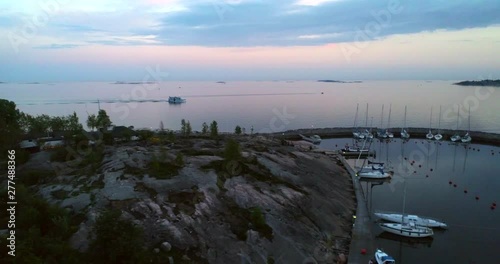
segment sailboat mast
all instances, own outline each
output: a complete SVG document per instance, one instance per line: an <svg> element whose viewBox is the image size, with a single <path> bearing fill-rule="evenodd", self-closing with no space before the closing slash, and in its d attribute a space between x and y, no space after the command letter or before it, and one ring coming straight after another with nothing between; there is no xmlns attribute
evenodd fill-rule
<svg viewBox="0 0 500 264"><path fill-rule="evenodd" d="M387 129L390 129L390 121L392 108L392 104L390 104L389 115L388 116L388 120Z"/></svg>
<svg viewBox="0 0 500 264"><path fill-rule="evenodd" d="M458 131L459 120L460 112L460 105L458 108L457 120L456 129Z"/></svg>
<svg viewBox="0 0 500 264"><path fill-rule="evenodd" d="M358 112L359 106L359 102L357 105L356 116L355 114L354 125L355 129L357 126L356 127L357 122Z"/></svg>
<svg viewBox="0 0 500 264"><path fill-rule="evenodd" d="M384 103L382 106L381 121L380 125L380 129L382 129L383 124L384 110Z"/></svg>
<svg viewBox="0 0 500 264"><path fill-rule="evenodd" d="M367 102L365 117L365 127L368 127L368 104Z"/></svg>
<svg viewBox="0 0 500 264"><path fill-rule="evenodd" d="M429 125L429 131L431 128L432 116L433 112L433 108L431 105L431 111Z"/></svg>
<svg viewBox="0 0 500 264"><path fill-rule="evenodd" d="M470 106L469 104L469 108L468 123L468 132L470 132Z"/></svg>
<svg viewBox="0 0 500 264"><path fill-rule="evenodd" d="M439 119L438 124L438 134L440 129L441 116L442 106L440 105Z"/></svg>
<svg viewBox="0 0 500 264"><path fill-rule="evenodd" d="M407 111L407 107L405 104L405 110L404 123L404 127L406 130L406 125Z"/></svg>

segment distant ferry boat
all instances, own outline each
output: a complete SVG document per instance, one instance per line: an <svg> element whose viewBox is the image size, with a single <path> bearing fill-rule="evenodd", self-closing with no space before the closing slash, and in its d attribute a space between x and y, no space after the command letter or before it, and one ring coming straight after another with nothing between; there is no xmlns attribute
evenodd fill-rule
<svg viewBox="0 0 500 264"><path fill-rule="evenodd" d="M180 97L174 96L175 97L170 97L168 98L168 102L172 104L178 104L186 102L186 99L184 99Z"/></svg>

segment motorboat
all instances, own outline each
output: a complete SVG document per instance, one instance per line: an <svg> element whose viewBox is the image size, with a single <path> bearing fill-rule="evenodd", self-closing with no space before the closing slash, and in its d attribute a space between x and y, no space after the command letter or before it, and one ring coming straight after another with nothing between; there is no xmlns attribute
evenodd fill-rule
<svg viewBox="0 0 500 264"><path fill-rule="evenodd" d="M394 264L396 263L393 257L390 256L386 253L379 249L377 249L377 251L375 253L375 259L377 264Z"/></svg>
<svg viewBox="0 0 500 264"><path fill-rule="evenodd" d="M435 219L420 216L416 215L411 215L409 214L405 215L397 213L381 212L377 212L373 214L383 220L391 222L400 223L407 223L412 222L419 226L434 228L447 228L447 224L441 221L439 221Z"/></svg>
<svg viewBox="0 0 500 264"><path fill-rule="evenodd" d="M174 96L170 96L168 99L168 103L174 104L178 104L186 102L186 99L180 98L182 97Z"/></svg>
<svg viewBox="0 0 500 264"><path fill-rule="evenodd" d="M369 149L361 148L358 146L350 146L346 144L344 148L340 150L343 152L359 153L362 152L369 152Z"/></svg>
<svg viewBox="0 0 500 264"><path fill-rule="evenodd" d="M320 136L319 135L305 136L301 134L298 135L304 140L310 142L314 144L320 144L322 140Z"/></svg>
<svg viewBox="0 0 500 264"><path fill-rule="evenodd" d="M416 238L421 237L426 237L433 236L434 233L432 229L427 227L418 226L413 222L409 221L411 222L405 223L382 223L378 225L384 230L384 231L398 235L408 237L412 237Z"/></svg>

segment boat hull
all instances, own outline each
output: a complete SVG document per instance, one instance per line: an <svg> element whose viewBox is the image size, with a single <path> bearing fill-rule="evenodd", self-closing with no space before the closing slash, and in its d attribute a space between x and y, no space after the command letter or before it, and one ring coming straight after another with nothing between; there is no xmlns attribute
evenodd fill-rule
<svg viewBox="0 0 500 264"><path fill-rule="evenodd" d="M383 223L379 225L384 231L394 234L406 237L419 238L429 237L433 235L434 234L432 230L432 229L425 227L413 227L405 224L395 223Z"/></svg>

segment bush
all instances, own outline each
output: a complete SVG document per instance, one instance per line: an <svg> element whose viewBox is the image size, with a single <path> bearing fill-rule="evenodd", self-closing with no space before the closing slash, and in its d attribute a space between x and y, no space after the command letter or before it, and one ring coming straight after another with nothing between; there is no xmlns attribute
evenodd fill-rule
<svg viewBox="0 0 500 264"><path fill-rule="evenodd" d="M233 139L229 139L226 144L226 146L224 152L224 156L225 160L229 161L230 160L237 160L241 159L241 152L240 145Z"/></svg>
<svg viewBox="0 0 500 264"><path fill-rule="evenodd" d="M144 256L142 230L130 221L121 219L121 210L110 210L105 212L99 217L97 219L92 231L94 237L89 246L89 251L92 258L99 263L140 263Z"/></svg>
<svg viewBox="0 0 500 264"><path fill-rule="evenodd" d="M235 132L234 133L238 135L240 135L242 132L242 130L240 126L238 124L235 128Z"/></svg>

